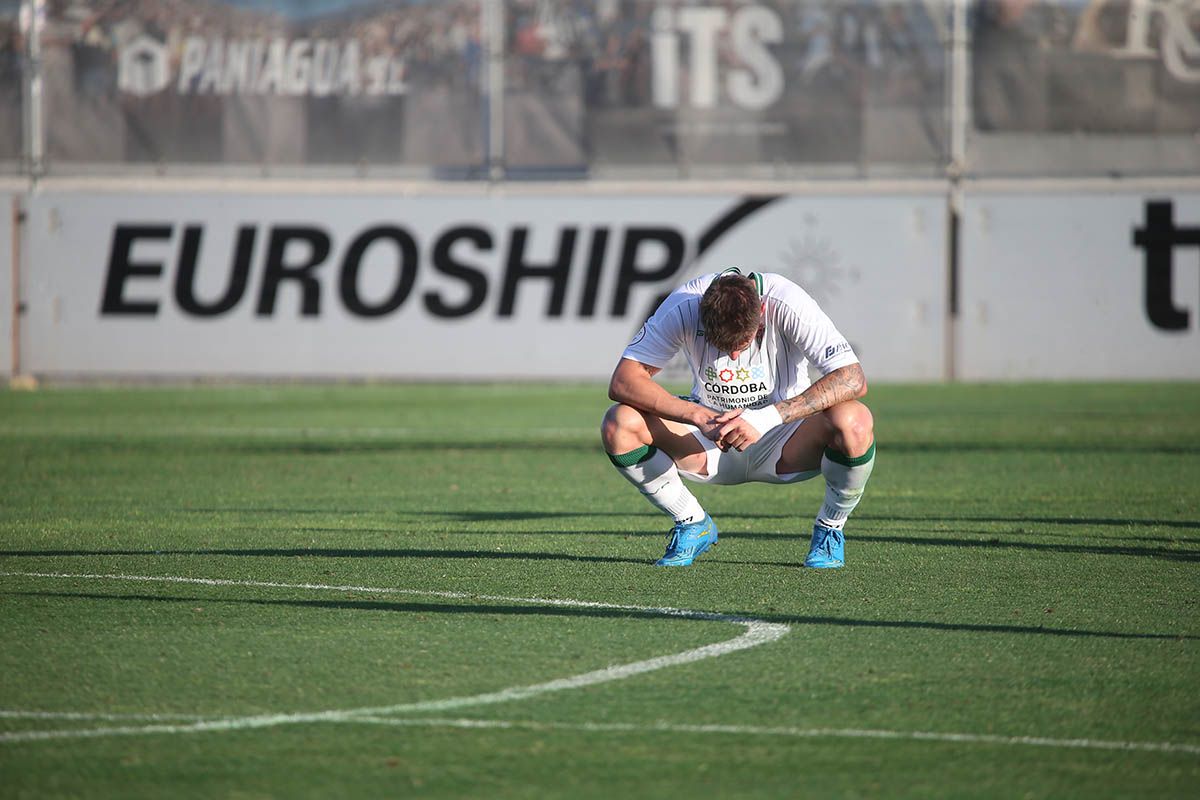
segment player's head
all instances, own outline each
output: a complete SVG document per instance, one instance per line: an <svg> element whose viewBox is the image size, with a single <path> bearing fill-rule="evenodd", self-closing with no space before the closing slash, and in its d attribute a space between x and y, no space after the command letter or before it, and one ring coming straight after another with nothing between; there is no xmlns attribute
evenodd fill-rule
<svg viewBox="0 0 1200 800"><path fill-rule="evenodd" d="M763 308L754 279L738 274L726 274L715 279L704 293L700 303L700 315L705 335L709 342L721 352L729 353L745 348L757 334L762 324Z"/></svg>

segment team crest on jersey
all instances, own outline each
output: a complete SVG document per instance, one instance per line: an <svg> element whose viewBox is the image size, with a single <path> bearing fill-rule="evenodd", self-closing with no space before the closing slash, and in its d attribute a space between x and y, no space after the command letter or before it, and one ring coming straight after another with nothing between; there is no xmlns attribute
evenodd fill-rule
<svg viewBox="0 0 1200 800"><path fill-rule="evenodd" d="M735 370L731 368L725 368L718 371L715 367L710 365L704 369L704 376L707 381L718 381L722 383L730 383L735 381L744 382L752 380L759 381L764 380L766 376L766 369L761 365L752 365L748 367L739 367Z"/></svg>

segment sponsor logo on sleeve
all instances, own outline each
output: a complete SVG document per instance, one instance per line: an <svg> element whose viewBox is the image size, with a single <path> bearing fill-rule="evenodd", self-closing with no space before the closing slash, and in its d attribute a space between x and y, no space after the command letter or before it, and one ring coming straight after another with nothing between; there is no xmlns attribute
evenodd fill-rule
<svg viewBox="0 0 1200 800"><path fill-rule="evenodd" d="M837 355L851 350L851 347L848 343L844 342L839 344L829 346L826 348L824 356L826 360L830 359Z"/></svg>

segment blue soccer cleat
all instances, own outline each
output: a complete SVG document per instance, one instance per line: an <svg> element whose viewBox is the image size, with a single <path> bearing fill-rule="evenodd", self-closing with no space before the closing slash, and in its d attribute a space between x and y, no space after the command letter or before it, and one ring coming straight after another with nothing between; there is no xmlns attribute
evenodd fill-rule
<svg viewBox="0 0 1200 800"><path fill-rule="evenodd" d="M678 523L672 529L670 539L664 556L654 563L658 566L687 566L718 541L718 527L707 513L701 521L694 523Z"/></svg>
<svg viewBox="0 0 1200 800"><path fill-rule="evenodd" d="M816 524L814 528L809 553L804 562L804 567L817 568L840 568L844 566L844 537L841 531Z"/></svg>

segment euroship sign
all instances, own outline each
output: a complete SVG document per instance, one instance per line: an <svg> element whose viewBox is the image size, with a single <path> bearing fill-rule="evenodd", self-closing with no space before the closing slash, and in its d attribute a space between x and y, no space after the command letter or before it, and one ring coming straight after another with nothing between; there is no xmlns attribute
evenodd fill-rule
<svg viewBox="0 0 1200 800"><path fill-rule="evenodd" d="M525 377L603 379L609 375L625 345L668 292L690 277L729 266L786 275L805 287L838 324L877 378L937 379L943 367L944 198L935 190L893 196L699 195L495 195L472 192L414 197L316 192L77 192L48 189L29 197L22 342L28 371L45 375L325 376L488 379Z"/></svg>

